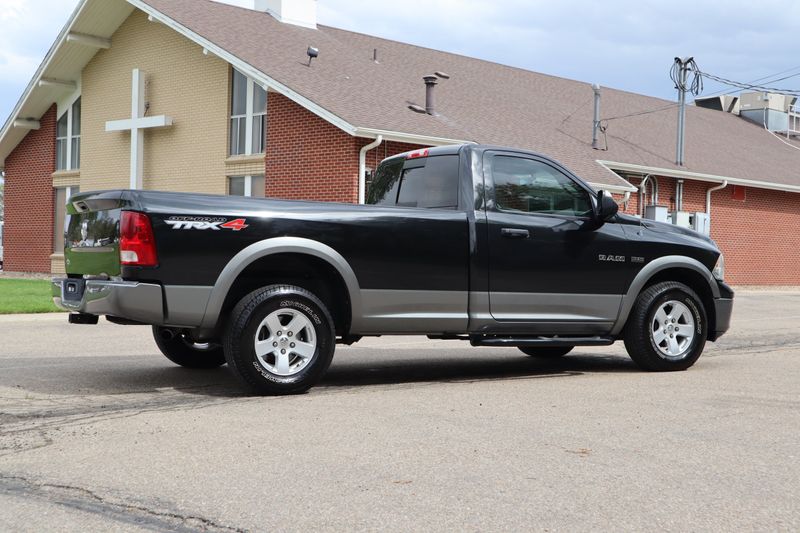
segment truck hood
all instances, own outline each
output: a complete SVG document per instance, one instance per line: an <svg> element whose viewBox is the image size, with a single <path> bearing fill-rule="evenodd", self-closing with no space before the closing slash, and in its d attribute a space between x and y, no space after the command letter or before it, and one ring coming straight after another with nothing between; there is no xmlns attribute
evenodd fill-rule
<svg viewBox="0 0 800 533"><path fill-rule="evenodd" d="M648 219L642 219L628 215L618 215L623 223L639 225L650 231L661 234L668 234L674 239L689 245L712 249L719 252L719 248L711 238L694 230L671 224Z"/></svg>

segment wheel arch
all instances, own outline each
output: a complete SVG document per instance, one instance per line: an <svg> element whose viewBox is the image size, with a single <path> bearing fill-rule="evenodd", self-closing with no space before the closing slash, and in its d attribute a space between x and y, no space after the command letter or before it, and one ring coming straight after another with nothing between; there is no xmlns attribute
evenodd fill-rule
<svg viewBox="0 0 800 533"><path fill-rule="evenodd" d="M675 281L683 283L696 292L700 298L705 308L708 321L708 328L709 334L714 331L716 321L714 299L720 297L719 288L711 272L701 263L695 259L684 256L664 256L648 263L636 276L622 299L619 315L611 334L615 336L620 335L624 327L639 294L653 284L664 281Z"/></svg>
<svg viewBox="0 0 800 533"><path fill-rule="evenodd" d="M285 257L306 258L311 269L325 267L337 275L349 302L349 315L346 322L350 330L359 325L361 314L360 288L354 272L344 257L331 247L311 239L295 237L277 237L256 242L237 253L227 264L218 277L210 296L202 322L202 327L215 329L226 305L230 305L231 291L247 272L259 267L269 265L269 261L279 255ZM263 285L274 283L265 279Z"/></svg>

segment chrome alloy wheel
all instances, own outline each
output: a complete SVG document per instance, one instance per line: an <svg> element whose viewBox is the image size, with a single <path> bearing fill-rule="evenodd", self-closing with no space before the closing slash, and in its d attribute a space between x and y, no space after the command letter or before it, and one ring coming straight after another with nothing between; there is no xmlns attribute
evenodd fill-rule
<svg viewBox="0 0 800 533"><path fill-rule="evenodd" d="M695 318L688 306L678 301L670 300L660 306L653 319L651 327L651 337L654 344L664 358L671 359L680 359L687 354L691 347L696 333L695 328Z"/></svg>
<svg viewBox="0 0 800 533"><path fill-rule="evenodd" d="M310 319L303 313L295 309L283 308L270 313L258 326L254 340L255 350L259 363L268 371L273 374L285 377L295 375L304 369L312 359L317 347L316 331Z"/></svg>

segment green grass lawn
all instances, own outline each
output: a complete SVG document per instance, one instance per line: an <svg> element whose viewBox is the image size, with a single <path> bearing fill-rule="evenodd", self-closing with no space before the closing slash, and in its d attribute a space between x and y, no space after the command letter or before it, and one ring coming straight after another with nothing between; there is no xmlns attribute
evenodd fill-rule
<svg viewBox="0 0 800 533"><path fill-rule="evenodd" d="M47 280L29 279L0 279L0 314L25 313L45 313L61 311L52 303L52 299L50 286L51 282Z"/></svg>

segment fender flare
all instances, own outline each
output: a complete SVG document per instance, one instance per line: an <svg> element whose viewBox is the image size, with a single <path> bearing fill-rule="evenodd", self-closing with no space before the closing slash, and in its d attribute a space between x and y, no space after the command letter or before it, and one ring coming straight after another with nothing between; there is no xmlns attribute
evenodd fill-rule
<svg viewBox="0 0 800 533"><path fill-rule="evenodd" d="M638 272L622 299L617 320L610 334L616 336L620 334L634 305L637 298L648 281L657 273L664 270L674 268L680 268L694 271L700 274L707 282L714 298L720 298L719 288L713 275L704 265L695 259L685 256L672 255L658 258L650 262Z"/></svg>
<svg viewBox="0 0 800 533"><path fill-rule="evenodd" d="M349 295L351 307L351 328L356 328L360 325L361 307L360 287L354 272L344 257L331 247L320 242L309 239L296 237L278 237L263 240L252 244L237 253L227 264L217 278L206 307L201 327L212 328L216 325L225 300L233 284L242 271L255 261L268 256L283 253L294 253L312 256L323 260L335 268L344 281Z"/></svg>

